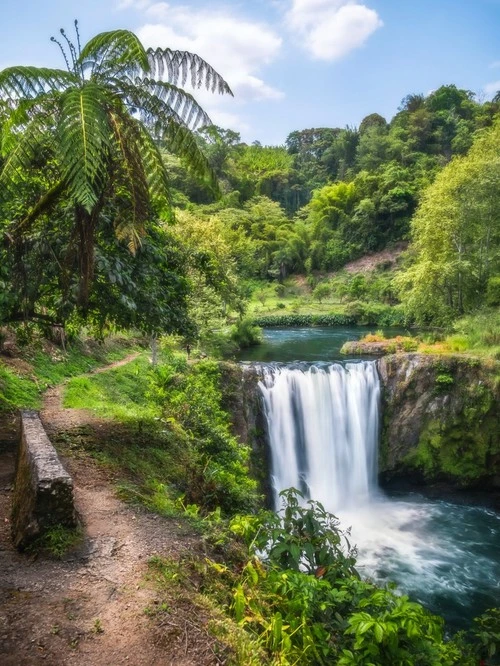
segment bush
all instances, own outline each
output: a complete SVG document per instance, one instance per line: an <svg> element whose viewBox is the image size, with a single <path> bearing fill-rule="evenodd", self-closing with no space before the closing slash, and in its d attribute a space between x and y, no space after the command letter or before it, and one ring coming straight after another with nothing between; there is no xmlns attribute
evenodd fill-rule
<svg viewBox="0 0 500 666"><path fill-rule="evenodd" d="M239 348L247 348L261 344L262 340L262 330L249 318L243 318L233 325L231 329L230 336L231 340L238 345Z"/></svg>
<svg viewBox="0 0 500 666"><path fill-rule="evenodd" d="M275 292L278 297L283 297L285 294L286 290L285 285L280 283L275 286Z"/></svg>
<svg viewBox="0 0 500 666"><path fill-rule="evenodd" d="M330 664L342 666L385 666L392 665L425 666L475 666L481 659L495 654L500 638L498 626L500 611L490 610L476 621L472 631L450 639L445 636L443 620L390 588L382 588L361 579L356 569L356 550L350 546L347 535L339 528L339 521L315 501L306 502L298 490L290 489L280 494L285 502L281 514L262 513L257 516L237 516L231 522L229 529L247 544L248 559L231 568L213 563L213 569L219 573L219 583L216 588L220 594L222 580L232 588L232 602L229 610L239 626L249 633L258 649L264 651L259 664L297 664L316 666Z"/></svg>
<svg viewBox="0 0 500 666"><path fill-rule="evenodd" d="M254 319L254 324L263 327L297 327L320 326L342 326L355 325L357 321L353 318L342 314L331 313L333 314L316 315L308 314L270 315Z"/></svg>
<svg viewBox="0 0 500 666"><path fill-rule="evenodd" d="M320 326L330 326L377 325L386 327L395 326L404 326L408 324L405 314L401 306L389 306L381 304L368 304L357 301L347 305L345 313L309 314L270 315L253 318L253 324L264 328L271 327L297 327Z"/></svg>
<svg viewBox="0 0 500 666"><path fill-rule="evenodd" d="M500 276L495 276L488 280L486 296L486 301L487 305L492 306L500 306Z"/></svg>
<svg viewBox="0 0 500 666"><path fill-rule="evenodd" d="M186 504L195 504L201 506L205 512L221 508L224 513L231 514L239 510L251 510L257 502L256 483L250 478L248 469L249 453L248 447L241 445L231 433L230 417L222 408L222 396L220 388L220 369L218 363L211 361L202 361L190 367L165 364L154 371L151 395L163 406L164 419L173 435L182 442L185 454L184 477L180 490L184 495Z"/></svg>
<svg viewBox="0 0 500 666"><path fill-rule="evenodd" d="M321 303L323 299L324 299L331 295L332 290L330 285L327 283L319 283L314 289L313 294L313 298Z"/></svg>

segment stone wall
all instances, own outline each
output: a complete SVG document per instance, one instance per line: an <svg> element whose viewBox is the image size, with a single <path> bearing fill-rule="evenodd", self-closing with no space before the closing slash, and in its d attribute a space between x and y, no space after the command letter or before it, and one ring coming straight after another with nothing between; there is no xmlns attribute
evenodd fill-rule
<svg viewBox="0 0 500 666"><path fill-rule="evenodd" d="M52 527L60 525L70 528L76 526L76 516L73 497L73 481L62 465L55 450L46 434L37 412L24 410L21 414L21 435L15 476L12 517L12 531L14 543L19 550L23 550Z"/></svg>

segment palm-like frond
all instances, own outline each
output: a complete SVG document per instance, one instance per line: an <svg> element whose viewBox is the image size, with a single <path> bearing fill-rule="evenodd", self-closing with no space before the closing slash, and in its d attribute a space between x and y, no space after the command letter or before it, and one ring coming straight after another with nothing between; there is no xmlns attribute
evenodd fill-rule
<svg viewBox="0 0 500 666"><path fill-rule="evenodd" d="M220 193L218 181L216 175L203 151L200 148L191 130L170 120L167 125L163 138L169 150L183 159L194 175L207 180L209 185L214 192L218 194Z"/></svg>
<svg viewBox="0 0 500 666"><path fill-rule="evenodd" d="M189 78L192 88L198 88L204 86L208 90L222 94L232 94L230 87L219 73L198 55L190 52L159 48L155 49L149 48L147 52L151 78L163 80L165 73L167 76L167 80L174 85L184 86Z"/></svg>
<svg viewBox="0 0 500 666"><path fill-rule="evenodd" d="M149 212L150 194L141 147L141 141L140 124L127 114L114 111L111 115L111 123L119 159L117 161L117 181L114 186L116 191L123 185L125 189L122 199L128 200L129 206L120 205L118 217L115 221L115 228L118 239L127 240L130 251L135 252L139 245L141 237L144 233L144 225L147 219Z"/></svg>
<svg viewBox="0 0 500 666"><path fill-rule="evenodd" d="M173 110L178 117L185 125L193 130L204 125L211 125L212 123L208 115L199 104L193 96L182 89L170 83L146 78L136 80L135 85L142 90L147 90L151 95L164 102L167 106Z"/></svg>
<svg viewBox="0 0 500 666"><path fill-rule="evenodd" d="M138 116L154 137L158 138L162 136L169 121L188 127L188 122L191 123L191 130L195 128L193 120L200 125L208 116L194 100L195 108L191 107L189 97L183 98L179 96L179 102L173 105L152 92L155 88L155 82L150 86L131 85L118 81L116 87L117 93L131 110ZM180 115L175 108L179 106Z"/></svg>
<svg viewBox="0 0 500 666"><path fill-rule="evenodd" d="M150 195L153 201L161 207L170 206L170 183L168 173L162 156L158 146L142 125L139 126L142 154Z"/></svg>
<svg viewBox="0 0 500 666"><path fill-rule="evenodd" d="M49 91L60 91L65 89L69 86L76 84L78 80L75 74L64 70L23 66L14 66L0 71L0 97L11 99L20 99L33 98Z"/></svg>
<svg viewBox="0 0 500 666"><path fill-rule="evenodd" d="M149 71L149 63L147 53L137 36L128 30L115 30L98 34L85 45L76 63L84 70L90 68L93 74L98 75L109 71L116 72L122 69L136 73Z"/></svg>
<svg viewBox="0 0 500 666"><path fill-rule="evenodd" d="M2 153L6 155L0 175L0 187L4 195L16 187L16 183L28 173L34 159L41 147L52 140L51 135L46 133L47 118L44 114L34 117L23 129L23 131L11 132L4 131L2 138Z"/></svg>
<svg viewBox="0 0 500 666"><path fill-rule="evenodd" d="M97 202L102 192L106 177L111 146L111 132L108 120L107 108L109 104L109 100L100 87L92 83L87 83L80 88L69 89L64 95L61 102L61 115L58 127L58 151L63 179L67 184L69 192L77 204L82 205L89 213Z"/></svg>

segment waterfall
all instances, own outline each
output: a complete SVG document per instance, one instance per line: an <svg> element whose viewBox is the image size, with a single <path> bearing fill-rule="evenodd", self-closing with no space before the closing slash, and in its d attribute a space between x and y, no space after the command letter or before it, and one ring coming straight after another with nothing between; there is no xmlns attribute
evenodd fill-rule
<svg viewBox="0 0 500 666"><path fill-rule="evenodd" d="M263 396L271 452L272 480L275 508L278 504L279 491L291 487L297 488L308 498L320 501L326 509L334 512L366 504L376 487L380 387L375 362L357 362L342 364L293 365L289 366L279 365L263 366L259 386Z"/></svg>

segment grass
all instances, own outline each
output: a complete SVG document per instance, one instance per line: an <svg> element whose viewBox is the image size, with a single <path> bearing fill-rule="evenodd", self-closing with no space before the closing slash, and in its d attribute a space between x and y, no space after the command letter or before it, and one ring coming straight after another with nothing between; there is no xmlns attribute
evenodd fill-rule
<svg viewBox="0 0 500 666"><path fill-rule="evenodd" d="M425 340L419 345L419 352L433 354L462 354L500 361L500 308L486 308L478 312L456 321L453 326L454 332L441 339L435 340L431 339Z"/></svg>
<svg viewBox="0 0 500 666"><path fill-rule="evenodd" d="M48 530L31 544L28 550L31 553L47 553L58 559L60 559L68 552L77 546L82 540L83 534L81 528L69 528L62 525L55 525Z"/></svg>
<svg viewBox="0 0 500 666"><path fill-rule="evenodd" d="M394 347L394 351L401 349L405 351L416 351L420 353L439 355L461 354L462 355L496 361L500 360L500 310L496 308L490 308L456 321L454 325L455 332L446 335L442 333L425 333L412 337L404 337L386 338L382 331L368 334L359 340L360 343L382 342Z"/></svg>
<svg viewBox="0 0 500 666"><path fill-rule="evenodd" d="M110 419L115 419L123 423L130 422L146 422L160 417L161 410L159 405L148 400L150 362L145 354L127 364L107 372L91 376L71 378L64 392L63 407L92 410L97 416Z"/></svg>
<svg viewBox="0 0 500 666"><path fill-rule="evenodd" d="M140 348L137 340L127 337L117 336L100 343L93 341L76 341L66 352L50 343L40 343L26 347L21 352L21 359L16 359L11 363L0 360L0 412L18 409L38 409L41 405L41 396L48 387L58 384L68 378L88 372L96 368L121 359L131 352Z"/></svg>
<svg viewBox="0 0 500 666"><path fill-rule="evenodd" d="M346 305L338 296L332 294L320 302L312 299L312 291L306 282L299 281L295 278L288 278L282 286L284 291L280 295L276 293L277 283L257 282L253 284L253 291L248 307L247 314L253 316L261 316L291 314L328 314L334 309L339 314L345 311Z"/></svg>
<svg viewBox="0 0 500 666"><path fill-rule="evenodd" d="M39 385L33 379L17 373L13 370L6 366L0 360L0 413L3 411L8 411L19 408L30 408L35 409L39 407L41 403L41 391Z"/></svg>
<svg viewBox="0 0 500 666"><path fill-rule="evenodd" d="M67 454L77 455L83 449L101 464L116 471L119 475L118 492L122 499L143 505L161 515L172 516L184 512L178 500L181 495L179 488L186 476L189 460L182 441L175 429L161 419L161 403L150 398L150 363L145 354L127 364L95 376L71 378L64 390L63 403L65 407L90 410L97 416L110 422L97 428L87 427L59 434L58 442Z"/></svg>

